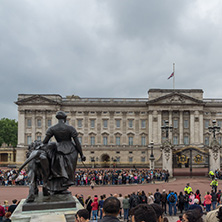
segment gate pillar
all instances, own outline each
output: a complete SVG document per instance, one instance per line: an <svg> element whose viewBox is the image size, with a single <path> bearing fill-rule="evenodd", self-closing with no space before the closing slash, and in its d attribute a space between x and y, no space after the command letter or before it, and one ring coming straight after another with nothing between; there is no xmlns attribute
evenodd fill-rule
<svg viewBox="0 0 222 222"><path fill-rule="evenodd" d="M220 169L220 150L221 146L220 145L216 139L213 139L210 145L209 150L209 155L210 161L209 165L210 163L209 169L213 171L214 172L215 170Z"/></svg>
<svg viewBox="0 0 222 222"><path fill-rule="evenodd" d="M173 177L173 157L172 153L173 147L169 140L168 140L164 141L164 142L161 147L162 153L162 169L164 170L168 170L168 171L171 177L172 175Z"/></svg>

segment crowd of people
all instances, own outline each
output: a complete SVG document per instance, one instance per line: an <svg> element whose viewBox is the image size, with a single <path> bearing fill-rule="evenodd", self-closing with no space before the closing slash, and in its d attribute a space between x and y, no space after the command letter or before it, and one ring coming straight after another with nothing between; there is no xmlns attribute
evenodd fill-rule
<svg viewBox="0 0 222 222"><path fill-rule="evenodd" d="M162 181L169 182L169 175L168 171L156 169L157 170L139 169L121 169L109 168L107 169L78 169L75 175L75 186L90 186L92 181L96 185L110 185L133 184L155 183L155 181ZM13 169L1 170L0 168L0 185L6 186L17 185L28 185L28 179L26 171L22 170L18 177L15 179L13 179L13 175L17 174L17 170ZM42 180L38 182L42 185Z"/></svg>
<svg viewBox="0 0 222 222"><path fill-rule="evenodd" d="M0 222L11 222L11 219L10 218L12 214L16 208L18 204L18 201L15 199L13 199L12 202L13 203L9 205L8 201L6 199L3 204L4 205L0 205Z"/></svg>

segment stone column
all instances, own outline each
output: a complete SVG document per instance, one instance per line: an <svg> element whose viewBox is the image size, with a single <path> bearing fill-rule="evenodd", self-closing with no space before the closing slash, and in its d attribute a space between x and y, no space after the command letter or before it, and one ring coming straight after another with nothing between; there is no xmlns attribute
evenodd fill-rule
<svg viewBox="0 0 222 222"><path fill-rule="evenodd" d="M164 170L168 170L168 171L171 177L172 175L173 177L172 172L173 174L173 170L172 166L173 162L172 147L173 149L172 145L169 140L166 140L161 147L162 153L162 169Z"/></svg>
<svg viewBox="0 0 222 222"><path fill-rule="evenodd" d="M32 133L31 135L32 141L33 143L36 139L36 134L35 136L36 132L36 113L37 111L36 110L32 112L32 131L31 129Z"/></svg>
<svg viewBox="0 0 222 222"><path fill-rule="evenodd" d="M216 139L213 139L210 145L209 151L210 165L210 171L211 169L214 173L215 170L220 169L220 150L221 146L220 145Z"/></svg>
<svg viewBox="0 0 222 222"><path fill-rule="evenodd" d="M172 126L172 111L169 111L169 126ZM171 134L169 129L169 133L168 136L170 141L172 141L172 132Z"/></svg>
<svg viewBox="0 0 222 222"><path fill-rule="evenodd" d="M195 138L194 131L194 112L192 111L190 111L190 144L194 144L194 136Z"/></svg>
<svg viewBox="0 0 222 222"><path fill-rule="evenodd" d="M183 111L180 111L180 115L179 126L179 144L183 144Z"/></svg>
<svg viewBox="0 0 222 222"><path fill-rule="evenodd" d="M161 130L162 122L162 111L158 111L158 122L157 127L158 127L157 131L158 133L157 140L157 144L161 144L162 138L162 128Z"/></svg>
<svg viewBox="0 0 222 222"><path fill-rule="evenodd" d="M148 119L149 119L148 125L149 125L148 135L149 139L149 144L152 140L153 142L153 111L149 111L149 115Z"/></svg>
<svg viewBox="0 0 222 222"><path fill-rule="evenodd" d="M199 143L202 144L204 143L203 138L203 111L199 111Z"/></svg>

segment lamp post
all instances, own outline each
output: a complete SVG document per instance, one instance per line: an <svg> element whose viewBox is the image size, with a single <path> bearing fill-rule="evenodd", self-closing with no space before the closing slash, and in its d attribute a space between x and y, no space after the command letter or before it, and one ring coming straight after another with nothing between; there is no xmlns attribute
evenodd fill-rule
<svg viewBox="0 0 222 222"><path fill-rule="evenodd" d="M167 120L163 121L165 122L165 125L161 127L162 131L162 132L166 132L166 139L168 139L169 135L169 130L172 131L173 127L171 126L169 126L169 121Z"/></svg>
<svg viewBox="0 0 222 222"><path fill-rule="evenodd" d="M151 141L148 147L149 148L151 149L151 152L149 160L150 160L150 169L154 169L154 162L155 158L153 152L153 145L154 145L153 141Z"/></svg>
<svg viewBox="0 0 222 222"><path fill-rule="evenodd" d="M213 125L208 127L209 132L212 132L213 134L213 138L216 139L216 132L220 132L220 127L218 126L216 126L216 120L213 120L212 123Z"/></svg>

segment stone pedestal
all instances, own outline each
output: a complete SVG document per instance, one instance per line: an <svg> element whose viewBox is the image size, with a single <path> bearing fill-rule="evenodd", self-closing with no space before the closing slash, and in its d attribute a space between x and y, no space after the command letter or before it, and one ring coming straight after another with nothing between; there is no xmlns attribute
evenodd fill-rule
<svg viewBox="0 0 222 222"><path fill-rule="evenodd" d="M25 199L21 200L21 201L14 212L11 217L12 222L41 222L53 222L64 222L71 222L75 221L75 215L78 210L83 208L82 206L76 197L73 197L74 200L76 204L76 207L68 206L67 204L66 208L62 208L61 206L55 209L40 209L25 211L23 209L26 204Z"/></svg>
<svg viewBox="0 0 222 222"><path fill-rule="evenodd" d="M155 165L154 167L154 162L155 158L152 156L151 155L149 159L150 161L150 169L154 169Z"/></svg>
<svg viewBox="0 0 222 222"><path fill-rule="evenodd" d="M210 145L209 150L210 166L210 170L214 172L215 170L220 169L220 150L221 146L220 145L216 139L213 139Z"/></svg>
<svg viewBox="0 0 222 222"><path fill-rule="evenodd" d="M168 170L168 171L170 175L170 176L174 176L172 175L173 171L172 164L173 164L173 160L172 151L173 147L169 140L167 140L162 144L161 148L162 152L162 165L163 163L162 168L164 170Z"/></svg>

